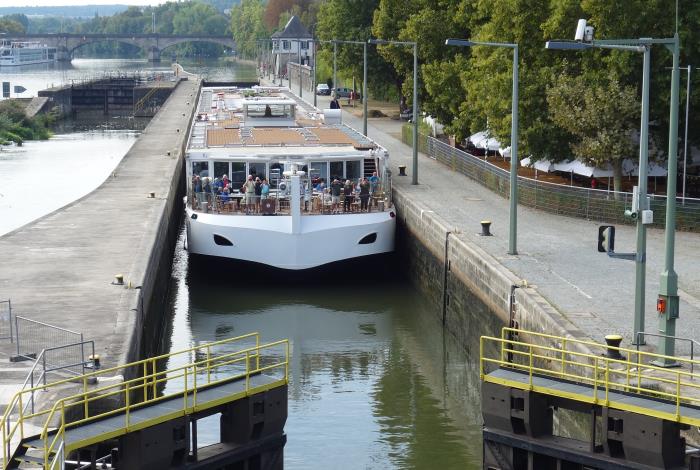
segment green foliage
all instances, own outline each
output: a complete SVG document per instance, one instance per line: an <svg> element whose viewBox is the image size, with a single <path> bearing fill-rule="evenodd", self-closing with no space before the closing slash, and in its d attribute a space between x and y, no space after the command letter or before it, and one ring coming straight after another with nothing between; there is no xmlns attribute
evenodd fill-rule
<svg viewBox="0 0 700 470"><path fill-rule="evenodd" d="M0 17L0 33L15 34L25 34L26 30L22 23L12 18L19 15L9 15L7 16Z"/></svg>
<svg viewBox="0 0 700 470"><path fill-rule="evenodd" d="M53 116L42 116L31 119L27 118L25 113L23 104L15 100L5 100L0 102L0 143L11 141L21 144L25 140L37 140L46 139L50 137L49 125L53 122Z"/></svg>
<svg viewBox="0 0 700 470"><path fill-rule="evenodd" d="M237 45L239 56L250 58L255 57L258 45L257 41L263 39L269 39L270 34L266 27L263 20L265 9L263 0L242 0L240 4L232 8L231 13L231 30Z"/></svg>

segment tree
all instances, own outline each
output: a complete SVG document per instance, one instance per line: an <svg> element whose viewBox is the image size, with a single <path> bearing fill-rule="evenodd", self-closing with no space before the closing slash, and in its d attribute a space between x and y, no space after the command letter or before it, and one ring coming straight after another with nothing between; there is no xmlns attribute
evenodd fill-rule
<svg viewBox="0 0 700 470"><path fill-rule="evenodd" d="M25 30L22 24L14 20L7 17L0 17L0 33L15 34L24 34Z"/></svg>
<svg viewBox="0 0 700 470"><path fill-rule="evenodd" d="M238 53L244 57L254 57L257 50L257 39L269 39L269 33L263 21L265 7L262 0L242 0L240 5L234 6L231 11L231 30L234 38L237 44Z"/></svg>
<svg viewBox="0 0 700 470"><path fill-rule="evenodd" d="M577 138L569 145L574 156L586 163L603 168L608 163L612 166L614 174L614 190L620 192L622 175L622 160L633 156L635 152L631 133L639 123L640 107L634 87L622 85L613 75L592 83L582 75L573 77L562 74L557 77L554 85L547 89L547 100L552 120Z"/></svg>

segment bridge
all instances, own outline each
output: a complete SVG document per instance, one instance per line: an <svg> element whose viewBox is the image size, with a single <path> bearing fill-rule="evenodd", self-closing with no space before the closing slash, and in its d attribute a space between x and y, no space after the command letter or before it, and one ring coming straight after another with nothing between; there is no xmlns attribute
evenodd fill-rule
<svg viewBox="0 0 700 470"><path fill-rule="evenodd" d="M252 461L267 463L262 468L281 469L283 447L286 441L283 430L287 415L287 397L289 345L287 339L261 345L259 333L251 333L83 375L70 377L18 392L11 401L0 421L2 453L2 469L20 468L24 465L54 470L69 468L119 468L141 470L156 468L218 468L236 464L246 467ZM197 420L220 414L220 443L200 448L197 444Z"/></svg>
<svg viewBox="0 0 700 470"><path fill-rule="evenodd" d="M217 44L235 50L236 44L232 37L223 35L174 35L152 34L81 34L54 33L48 34L5 35L3 39L15 41L37 41L50 47L56 47L58 61L70 61L75 50L86 45L100 42L113 41L137 46L147 53L148 61L159 62L163 50L178 44L194 42L199 42Z"/></svg>
<svg viewBox="0 0 700 470"><path fill-rule="evenodd" d="M700 374L694 370L700 362L688 358L666 356L573 338L503 327L500 337L481 337L480 372L482 380L482 412L484 420L484 468L536 469L540 468L611 469L700 469L700 450L688 444L681 432L700 426Z"/></svg>

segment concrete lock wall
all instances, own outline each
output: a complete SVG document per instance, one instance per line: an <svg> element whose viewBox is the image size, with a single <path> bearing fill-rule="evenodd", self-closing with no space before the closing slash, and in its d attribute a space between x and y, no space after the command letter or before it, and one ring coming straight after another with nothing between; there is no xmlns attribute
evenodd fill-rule
<svg viewBox="0 0 700 470"><path fill-rule="evenodd" d="M181 129L171 152L169 163L172 167L172 176L158 195L163 198L164 203L155 222L157 229L149 247L147 247L145 265L141 278L134 282L139 286L138 294L131 299L131 310L134 314L134 326L125 357L121 358L120 363L132 362L159 352L160 328L164 320L164 308L167 295L173 253L178 234L183 212L184 180L184 158L189 131L192 124L201 88L197 82L194 94L188 98L190 105L183 118L187 127ZM175 94L173 94L161 109L161 113L173 112L168 106ZM181 84L190 85L187 81ZM148 127L143 133L148 133Z"/></svg>

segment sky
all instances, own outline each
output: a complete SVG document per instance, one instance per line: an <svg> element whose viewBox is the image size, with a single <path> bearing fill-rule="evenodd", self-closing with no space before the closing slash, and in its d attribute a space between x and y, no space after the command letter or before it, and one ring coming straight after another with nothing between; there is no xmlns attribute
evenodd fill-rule
<svg viewBox="0 0 700 470"><path fill-rule="evenodd" d="M165 0L0 0L0 7L36 6L54 6L83 5L107 5L122 4L143 6L160 4L165 2Z"/></svg>

